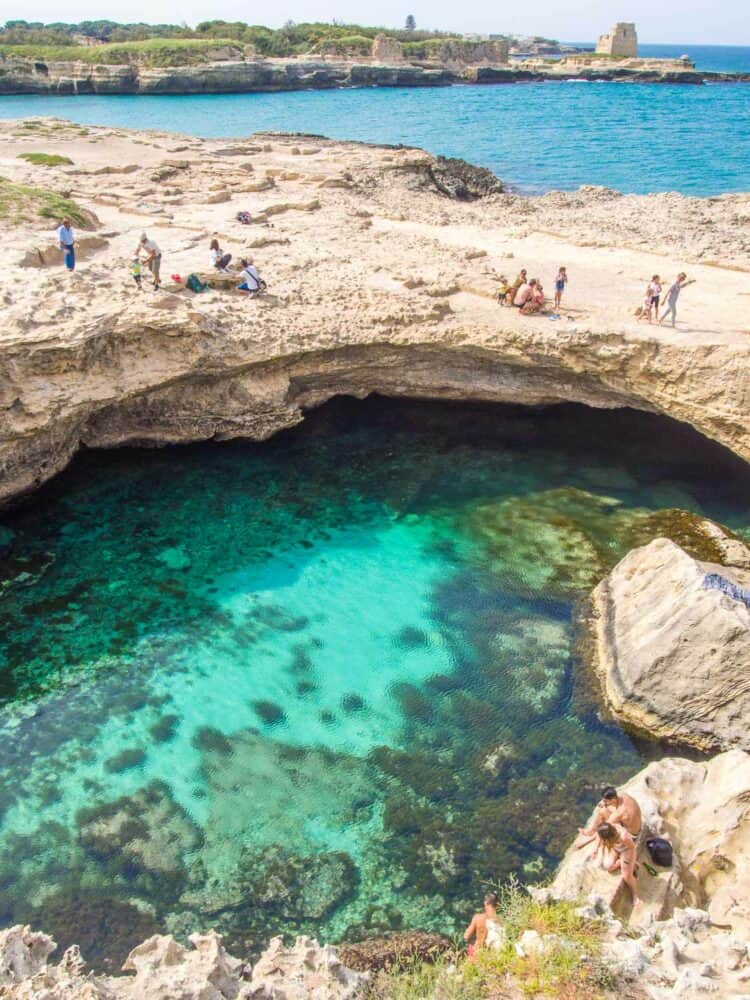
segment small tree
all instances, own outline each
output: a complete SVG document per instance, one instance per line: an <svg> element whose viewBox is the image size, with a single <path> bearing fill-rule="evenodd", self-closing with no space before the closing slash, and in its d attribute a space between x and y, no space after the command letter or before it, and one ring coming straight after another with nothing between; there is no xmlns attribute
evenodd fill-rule
<svg viewBox="0 0 750 1000"><path fill-rule="evenodd" d="M415 18L413 14L409 14L406 18L405 25L405 29L408 31L414 31L416 27L416 22Z"/></svg>

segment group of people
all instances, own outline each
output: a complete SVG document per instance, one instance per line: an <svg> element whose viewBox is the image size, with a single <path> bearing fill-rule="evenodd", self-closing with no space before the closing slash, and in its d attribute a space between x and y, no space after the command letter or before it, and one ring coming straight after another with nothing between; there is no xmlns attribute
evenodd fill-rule
<svg viewBox="0 0 750 1000"><path fill-rule="evenodd" d="M627 793L620 793L611 785L603 790L591 821L587 827L579 828L577 838L573 846L578 849L595 844L590 858L598 858L601 865L612 874L620 873L621 878L632 894L633 906L640 902L637 882L638 870L637 853L642 831L642 816L640 807L635 799ZM480 949L499 949L505 941L505 931L498 914L499 897L495 891L485 895L482 910L474 915L464 934L469 957L474 957Z"/></svg>
<svg viewBox="0 0 750 1000"><path fill-rule="evenodd" d="M636 316L643 321L663 323L667 316L671 316L671 324L674 328L676 324L677 304L681 290L688 285L694 283L694 279L688 280L685 272L680 272L676 280L669 288L666 294L662 299L663 284L659 275L654 274L646 289L644 304L636 309ZM659 319L660 305L666 306L662 315Z"/></svg>
<svg viewBox="0 0 750 1000"><path fill-rule="evenodd" d="M252 296L257 295L265 286L251 256L240 258L240 270L230 271L229 266L232 259L232 254L223 251L217 238L213 238L210 243L209 254L210 265L216 270L223 274L230 275L234 273L239 279L236 289L240 293Z"/></svg>
<svg viewBox="0 0 750 1000"><path fill-rule="evenodd" d="M527 278L527 270L522 268L512 285L505 276L501 276L497 296L498 302L503 306L518 308L522 314L527 315L541 312L545 303L545 295L543 287L538 278ZM555 278L554 311L559 310L564 292L568 282L566 267L561 266Z"/></svg>
<svg viewBox="0 0 750 1000"><path fill-rule="evenodd" d="M233 256L221 250L218 240L213 238L210 245L209 258L212 267L222 273L227 274L234 273L238 279L236 290L240 293L254 297L266 287L258 271L252 257L240 258L240 268L230 273L229 266ZM150 273L154 289L158 290L161 285L161 275L162 253L157 243L144 232L140 237L132 256L130 271L138 291L143 291L144 266ZM76 238L71 219L65 216L57 230L58 245L63 255L63 263L68 271L73 272L76 266Z"/></svg>

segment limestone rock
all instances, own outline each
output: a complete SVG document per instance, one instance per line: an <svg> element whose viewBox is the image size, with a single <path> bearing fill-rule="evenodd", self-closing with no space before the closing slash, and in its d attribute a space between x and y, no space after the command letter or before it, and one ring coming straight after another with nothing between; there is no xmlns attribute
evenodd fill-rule
<svg viewBox="0 0 750 1000"><path fill-rule="evenodd" d="M20 982L34 975L45 968L47 959L56 947L54 940L44 933L32 931L29 926L17 925L0 932L0 984L6 985Z"/></svg>
<svg viewBox="0 0 750 1000"><path fill-rule="evenodd" d="M591 630L593 663L607 703L618 720L637 732L706 750L735 747L750 749L750 731L746 722L750 716L750 569L699 562L667 539L659 539L629 553L593 592Z"/></svg>
<svg viewBox="0 0 750 1000"><path fill-rule="evenodd" d="M320 1000L353 1000L360 992L367 980L367 975L346 968L339 959L336 949L329 946L319 946L317 942L304 937L298 937L293 947L286 948L280 937L273 939L253 969L250 984L242 988L237 1000Z"/></svg>
<svg viewBox="0 0 750 1000"><path fill-rule="evenodd" d="M180 1000L234 1000L239 994L239 976L242 969L242 962L227 955L221 945L221 938L212 931L205 935L192 934L189 940L193 946L192 950L185 949L170 936L155 935L132 950L123 967L123 971L135 971L135 978L122 981L122 985L128 984L129 994L122 994L145 1000L159 1000L174 997Z"/></svg>

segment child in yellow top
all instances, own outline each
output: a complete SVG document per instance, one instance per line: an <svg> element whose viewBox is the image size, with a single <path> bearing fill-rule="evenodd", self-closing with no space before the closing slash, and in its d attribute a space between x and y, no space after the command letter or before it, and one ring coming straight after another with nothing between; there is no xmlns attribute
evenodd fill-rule
<svg viewBox="0 0 750 1000"><path fill-rule="evenodd" d="M138 257L134 257L131 264L131 272L134 280L139 290L142 291L142 273L140 261Z"/></svg>

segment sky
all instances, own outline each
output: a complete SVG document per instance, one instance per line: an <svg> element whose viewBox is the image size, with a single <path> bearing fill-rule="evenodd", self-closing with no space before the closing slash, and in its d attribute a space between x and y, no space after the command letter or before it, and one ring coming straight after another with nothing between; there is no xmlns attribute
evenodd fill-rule
<svg viewBox="0 0 750 1000"><path fill-rule="evenodd" d="M61 7L58 0L32 0L22 3L5 1L0 19L20 18L37 21L75 21L104 18L124 22L147 21L172 23L183 20L192 25L207 19L238 20L278 27L286 21L340 21L401 28L408 14L413 14L419 27L464 32L538 34L566 41L592 41L618 20L635 21L640 41L647 43L673 43L750 45L750 19L747 0L659 0L581 0L573 4L552 0L537 0L532 4L499 4L485 0L365 0L281 0L271 5L248 5L246 0L182 0L179 7L169 0L71 0Z"/></svg>

